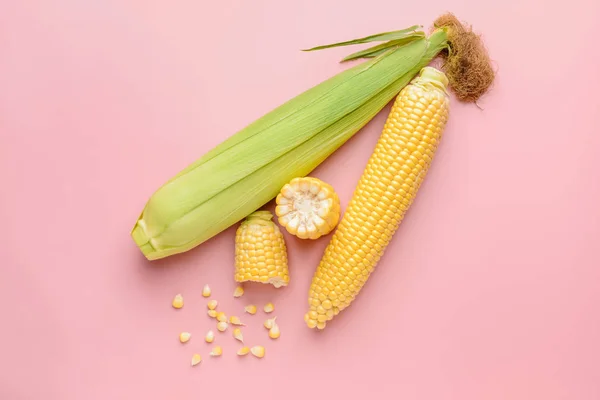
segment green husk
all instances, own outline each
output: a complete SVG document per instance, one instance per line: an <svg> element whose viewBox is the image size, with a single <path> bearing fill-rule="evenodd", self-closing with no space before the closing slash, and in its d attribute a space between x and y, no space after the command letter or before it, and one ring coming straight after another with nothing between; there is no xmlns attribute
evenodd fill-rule
<svg viewBox="0 0 600 400"><path fill-rule="evenodd" d="M238 222L273 199L284 184L295 177L307 175L365 125L425 66L441 51L447 48L447 36L444 29L437 30L428 37L414 32L416 26L403 30L370 36L352 41L317 47L310 50L381 40L390 40L382 46L364 52L363 57L378 56L344 71L300 94L252 123L214 148L168 181L152 195L131 232L132 237L146 258L153 260L188 251Z"/></svg>

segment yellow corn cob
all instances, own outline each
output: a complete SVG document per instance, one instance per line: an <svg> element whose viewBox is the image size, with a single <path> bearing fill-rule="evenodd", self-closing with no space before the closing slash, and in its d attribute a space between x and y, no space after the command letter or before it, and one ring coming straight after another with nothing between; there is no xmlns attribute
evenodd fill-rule
<svg viewBox="0 0 600 400"><path fill-rule="evenodd" d="M276 199L277 206L275 210L279 223L291 234L303 239L316 239L331 232L338 223L340 215L340 204L338 196L330 185L316 178L305 177L292 179L288 184L284 185Z"/></svg>
<svg viewBox="0 0 600 400"><path fill-rule="evenodd" d="M278 227L271 220L274 216L268 211L257 211L248 216L246 220L241 224L236 233L235 258L235 282L243 282L250 281L268 283L278 288L289 284L289 275L287 263L287 252L283 236Z"/></svg>
<svg viewBox="0 0 600 400"><path fill-rule="evenodd" d="M430 67L424 67L416 79L399 93L391 110L380 138L341 221L328 246L313 278L309 293L309 310L305 316L305 321L310 328L325 328L326 323L352 302L363 286L376 265L416 195L429 167L439 142L448 117L449 101L446 90L449 81L442 72Z"/></svg>

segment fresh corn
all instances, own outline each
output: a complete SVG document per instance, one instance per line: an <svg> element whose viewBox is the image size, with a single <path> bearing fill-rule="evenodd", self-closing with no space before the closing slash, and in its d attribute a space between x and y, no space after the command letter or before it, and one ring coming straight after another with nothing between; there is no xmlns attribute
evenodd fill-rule
<svg viewBox="0 0 600 400"><path fill-rule="evenodd" d="M416 79L399 93L390 112L382 134L368 163L345 213L325 252L312 280L309 293L309 310L304 319L310 328L325 328L326 323L353 301L371 274L415 197L432 161L448 117L449 99L446 90L448 83L445 74L431 67L424 67Z"/></svg>
<svg viewBox="0 0 600 400"><path fill-rule="evenodd" d="M244 311L252 315L256 314L257 310L257 308L256 306L251 304L252 305L249 305L245 306Z"/></svg>
<svg viewBox="0 0 600 400"><path fill-rule="evenodd" d="M307 175L365 125L426 65L441 51L447 48L447 35L445 29L437 29L428 37L415 26L404 30L375 35L345 43L349 44L389 40L386 44L354 54L346 59L367 58L371 59L346 70L315 86L273 110L226 140L170 179L151 196L138 218L130 235L148 260L154 260L190 250L231 226L275 198L282 186L293 178ZM339 44L318 47L333 47Z"/></svg>
<svg viewBox="0 0 600 400"><path fill-rule="evenodd" d="M257 211L250 215L237 229L235 241L235 273L234 278L236 282L244 282L251 281L271 284L276 287L286 286L289 282L289 274L287 262L287 251L283 236L278 227L271 220L273 216L269 211Z"/></svg>
<svg viewBox="0 0 600 400"><path fill-rule="evenodd" d="M244 293L244 288L241 286L239 286L235 288L233 295L236 299L237 298L241 297Z"/></svg>
<svg viewBox="0 0 600 400"><path fill-rule="evenodd" d="M172 302L172 306L177 309L178 309L182 308L184 304L183 300L183 296L181 294L178 294L173 298Z"/></svg>
<svg viewBox="0 0 600 400"><path fill-rule="evenodd" d="M291 234L303 239L316 239L331 232L337 224L340 216L340 202L338 196L330 185L316 178L309 177L293 179L282 188L276 199L277 206L275 210L279 223Z"/></svg>
<svg viewBox="0 0 600 400"><path fill-rule="evenodd" d="M209 310L215 310L218 305L218 301L213 299L213 300L208 301L207 306Z"/></svg>

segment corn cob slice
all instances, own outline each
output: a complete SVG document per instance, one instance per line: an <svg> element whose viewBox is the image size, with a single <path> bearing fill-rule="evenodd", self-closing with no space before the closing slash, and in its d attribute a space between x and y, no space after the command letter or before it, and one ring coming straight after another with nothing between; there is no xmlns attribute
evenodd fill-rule
<svg viewBox="0 0 600 400"><path fill-rule="evenodd" d="M446 91L448 80L442 72L430 67L425 67L417 78L400 92L390 112L382 134L360 180L343 218L334 234L314 275L309 292L309 310L304 319L310 328L325 329L326 321L330 320L354 300L375 267L409 207L413 201L432 161L448 117L449 101Z"/></svg>
<svg viewBox="0 0 600 400"><path fill-rule="evenodd" d="M287 251L283 236L278 227L271 221L273 214L268 211L258 211L253 213L241 224L236 233L235 254L235 273L234 278L236 282L244 282L251 281L271 284L277 288L285 286L289 283L289 274L287 262Z"/></svg>
<svg viewBox="0 0 600 400"><path fill-rule="evenodd" d="M277 206L275 212L278 217L278 222L291 234L303 239L316 239L331 232L338 223L340 215L340 202L338 196L330 185L316 178L306 177L292 179L288 184L284 185L276 199Z"/></svg>
<svg viewBox="0 0 600 400"><path fill-rule="evenodd" d="M401 40L390 45L385 52L370 60L346 70L297 96L264 116L229 138L172 178L151 196L131 232L132 237L147 259L154 260L190 250L241 220L274 198L285 183L297 176L305 176L348 140L382 109L411 79L441 51L448 47L446 30L439 29L426 38L423 33L410 29L401 34L379 36L383 39Z"/></svg>

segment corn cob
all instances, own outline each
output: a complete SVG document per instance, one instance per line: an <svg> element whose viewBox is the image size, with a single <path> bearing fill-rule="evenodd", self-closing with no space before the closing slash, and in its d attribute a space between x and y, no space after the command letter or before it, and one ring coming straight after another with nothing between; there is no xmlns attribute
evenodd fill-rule
<svg viewBox="0 0 600 400"><path fill-rule="evenodd" d="M131 232L132 238L147 259L154 260L190 250L241 220L274 198L282 186L293 178L307 175L358 131L371 119L425 66L441 51L447 48L447 35L445 29L438 29L428 37L412 27L405 30L376 35L352 41L356 43L384 40L388 42L347 58L372 58L344 71L308 90L263 116L207 153L168 181L150 197Z"/></svg>
<svg viewBox="0 0 600 400"><path fill-rule="evenodd" d="M313 278L309 292L309 310L304 317L309 328L324 329L327 322L348 306L355 298L371 274L415 197L432 161L448 117L449 99L446 90L448 83L445 74L431 67L425 67L417 78L400 92L393 105L380 138L361 178L345 213L326 250Z"/></svg>
<svg viewBox="0 0 600 400"><path fill-rule="evenodd" d="M268 211L257 211L248 216L236 231L235 246L235 273L234 278L236 282L252 281L272 284L276 287L286 286L289 282L289 275L287 261L287 252L283 236L278 227L271 220L274 216Z"/></svg>
<svg viewBox="0 0 600 400"><path fill-rule="evenodd" d="M291 234L303 239L316 239L331 232L338 223L340 215L340 202L338 196L330 185L316 178L310 177L295 178L283 187L276 198L276 207L275 212L278 218L278 222Z"/></svg>

